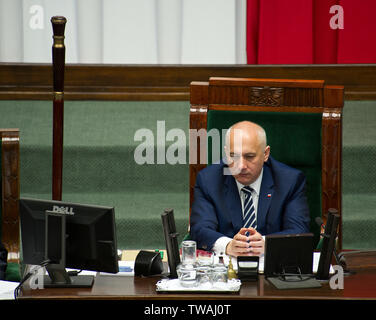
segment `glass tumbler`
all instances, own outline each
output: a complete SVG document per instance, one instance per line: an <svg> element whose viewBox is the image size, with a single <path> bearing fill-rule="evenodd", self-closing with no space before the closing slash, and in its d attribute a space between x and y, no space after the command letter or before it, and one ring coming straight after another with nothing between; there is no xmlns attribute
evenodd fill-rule
<svg viewBox="0 0 376 320"><path fill-rule="evenodd" d="M196 261L196 243L195 241L187 240L182 242L182 264L191 265L195 265Z"/></svg>
<svg viewBox="0 0 376 320"><path fill-rule="evenodd" d="M213 267L212 272L212 285L215 287L219 287L226 286L228 279L227 268L223 265L217 265Z"/></svg>
<svg viewBox="0 0 376 320"><path fill-rule="evenodd" d="M177 268L177 273L179 281L180 284L184 287L195 287L197 284L197 271L195 266L187 264L179 264Z"/></svg>
<svg viewBox="0 0 376 320"><path fill-rule="evenodd" d="M210 251L197 250L197 264L200 266L213 266L214 260L214 253Z"/></svg>
<svg viewBox="0 0 376 320"><path fill-rule="evenodd" d="M197 271L197 281L198 285L202 288L211 288L212 284L212 267L208 265L198 265L196 269Z"/></svg>

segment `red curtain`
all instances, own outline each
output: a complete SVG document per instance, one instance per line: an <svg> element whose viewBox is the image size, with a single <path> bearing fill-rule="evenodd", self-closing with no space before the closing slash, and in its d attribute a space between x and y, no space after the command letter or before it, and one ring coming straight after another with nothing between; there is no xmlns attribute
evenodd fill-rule
<svg viewBox="0 0 376 320"><path fill-rule="evenodd" d="M247 0L247 64L297 64L376 63L376 0L371 0ZM335 27L339 22L336 18L337 10L330 14L330 8L335 5L339 5L343 10L343 29L333 28L329 25L331 20Z"/></svg>

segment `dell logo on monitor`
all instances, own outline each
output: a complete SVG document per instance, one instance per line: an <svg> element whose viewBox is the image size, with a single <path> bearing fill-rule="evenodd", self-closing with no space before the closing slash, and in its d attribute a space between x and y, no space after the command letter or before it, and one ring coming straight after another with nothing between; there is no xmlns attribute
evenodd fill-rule
<svg viewBox="0 0 376 320"><path fill-rule="evenodd" d="M62 207L54 205L52 209L53 212L56 212L68 215L74 215L75 213L73 211L73 207L66 207L62 206Z"/></svg>

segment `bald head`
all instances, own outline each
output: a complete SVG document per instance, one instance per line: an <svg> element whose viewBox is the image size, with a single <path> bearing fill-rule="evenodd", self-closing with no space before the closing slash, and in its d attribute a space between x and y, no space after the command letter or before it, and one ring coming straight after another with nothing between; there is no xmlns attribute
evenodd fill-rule
<svg viewBox="0 0 376 320"><path fill-rule="evenodd" d="M243 121L237 123L230 127L226 134L226 138L225 151L229 167L232 174L237 181L244 185L248 185L254 182L259 176L262 170L264 162L266 162L270 154L270 148L267 143L265 130L257 124L249 121Z"/></svg>
<svg viewBox="0 0 376 320"><path fill-rule="evenodd" d="M243 121L236 123L229 128L226 134L226 145L228 149L230 146L230 138L232 142L233 141L235 134L236 130L242 130L237 132L242 135L246 135L251 136L255 139L256 139L261 148L265 148L267 144L266 132L265 131L261 126L255 123L248 121Z"/></svg>

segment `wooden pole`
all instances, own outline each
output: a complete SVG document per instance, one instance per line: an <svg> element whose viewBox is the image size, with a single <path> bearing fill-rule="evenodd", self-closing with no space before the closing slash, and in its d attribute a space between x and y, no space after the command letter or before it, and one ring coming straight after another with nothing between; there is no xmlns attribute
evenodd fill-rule
<svg viewBox="0 0 376 320"><path fill-rule="evenodd" d="M66 17L55 16L51 18L53 30L53 44L52 51L53 73L53 138L52 181L52 199L62 201L62 184L63 150L63 140L64 108L64 82L65 60L65 55L64 34L66 21Z"/></svg>

